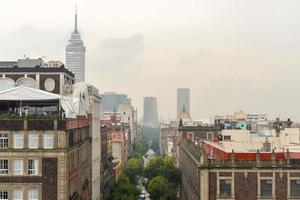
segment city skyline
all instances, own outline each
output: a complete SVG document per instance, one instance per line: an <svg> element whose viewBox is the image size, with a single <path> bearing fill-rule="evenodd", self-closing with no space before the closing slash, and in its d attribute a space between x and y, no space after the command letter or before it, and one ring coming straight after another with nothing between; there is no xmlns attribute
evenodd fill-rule
<svg viewBox="0 0 300 200"><path fill-rule="evenodd" d="M244 110L250 113L267 113L273 117L279 116L299 121L300 115L296 108L300 99L299 95L295 92L300 87L296 74L300 72L298 55L300 42L298 26L298 12L300 3L296 1L255 1L241 3L237 2L219 1L212 3L201 1L191 1L184 3L177 1L167 1L162 3L155 1L149 3L132 1L137 9L130 8L130 4L118 1L107 3L95 1L77 1L80 9L80 24L87 48L87 82L97 86L101 92L114 91L125 93L131 97L138 110L142 111L142 96L156 96L161 105L160 114L165 118L174 118L176 114L176 87L189 87L193 92L190 103L194 106L191 115L195 118L206 118L219 113L231 113L237 110ZM58 58L64 62L64 47L72 28L75 2L45 1L44 6L53 11L59 6L60 12L56 12L56 16L45 15L43 10L37 10L35 5L39 1L31 0L26 2L4 1L0 11L0 17L8 19L3 24L3 30L0 34L0 41L3 47L0 52L0 60L13 60L26 55L32 58L46 56L49 60ZM11 15L16 11L20 15ZM168 9L171 3L173 9Z"/></svg>

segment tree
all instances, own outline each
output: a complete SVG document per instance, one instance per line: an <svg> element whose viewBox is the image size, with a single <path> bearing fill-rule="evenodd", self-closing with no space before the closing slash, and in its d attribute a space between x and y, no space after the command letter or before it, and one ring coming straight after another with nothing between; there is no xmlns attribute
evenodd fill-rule
<svg viewBox="0 0 300 200"><path fill-rule="evenodd" d="M161 176L163 175L164 165L164 161L163 157L159 156L151 159L145 168L145 174L148 179L151 179L157 176Z"/></svg>
<svg viewBox="0 0 300 200"><path fill-rule="evenodd" d="M177 188L180 184L181 180L181 173L179 169L175 166L174 162L174 158L170 156L166 156L165 158L164 156L164 165L163 176L171 183L173 183Z"/></svg>
<svg viewBox="0 0 300 200"><path fill-rule="evenodd" d="M112 190L108 198L106 199L111 200L134 200L138 199L140 192L136 187L135 185L131 183L128 177L122 177L115 186Z"/></svg>
<svg viewBox="0 0 300 200"><path fill-rule="evenodd" d="M142 141L137 141L137 142L133 144L133 152L140 154L142 156L147 152L148 148L146 142Z"/></svg>
<svg viewBox="0 0 300 200"><path fill-rule="evenodd" d="M150 181L148 185L147 190L149 192L151 199L156 200L163 200L167 198L166 193L168 189L168 184L169 184L167 179L161 176L157 176L151 180Z"/></svg>
<svg viewBox="0 0 300 200"><path fill-rule="evenodd" d="M141 154L136 152L132 152L128 157L128 160L134 158L139 159L143 159Z"/></svg>
<svg viewBox="0 0 300 200"><path fill-rule="evenodd" d="M162 176L166 178L169 182L174 184L176 187L179 186L181 179L181 177L180 170L175 166L173 157L168 156L164 156L166 157L158 156L160 157L156 157L150 160L148 164L145 168L145 174L148 179L151 179L157 176Z"/></svg>
<svg viewBox="0 0 300 200"><path fill-rule="evenodd" d="M129 159L126 164L124 170L125 175L128 176L128 177L132 183L137 183L136 176L141 176L143 173L143 160L136 158L131 158L133 159Z"/></svg>

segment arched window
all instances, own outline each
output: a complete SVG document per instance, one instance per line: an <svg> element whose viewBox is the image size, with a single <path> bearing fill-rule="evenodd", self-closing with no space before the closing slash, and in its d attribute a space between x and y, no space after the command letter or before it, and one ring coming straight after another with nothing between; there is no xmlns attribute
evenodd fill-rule
<svg viewBox="0 0 300 200"><path fill-rule="evenodd" d="M23 86L27 87L34 88L36 87L36 83L34 79L27 77L23 77L25 78L21 78L17 80L16 85L19 86Z"/></svg>
<svg viewBox="0 0 300 200"><path fill-rule="evenodd" d="M0 91L3 91L14 87L15 83L14 80L13 80L9 78L0 78Z"/></svg>

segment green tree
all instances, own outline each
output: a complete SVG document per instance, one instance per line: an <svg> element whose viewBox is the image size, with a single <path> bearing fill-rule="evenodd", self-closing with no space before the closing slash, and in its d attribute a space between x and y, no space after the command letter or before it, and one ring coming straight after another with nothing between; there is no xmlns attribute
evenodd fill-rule
<svg viewBox="0 0 300 200"><path fill-rule="evenodd" d="M163 175L164 165L164 161L163 157L159 156L151 159L145 168L145 174L148 179L151 179L157 176L159 176Z"/></svg>
<svg viewBox="0 0 300 200"><path fill-rule="evenodd" d="M154 177L156 178L151 179L148 185L147 189L150 195L151 199L156 200L165 200L167 198L167 194L166 193L168 189L168 184L169 184L167 179L161 176Z"/></svg>
<svg viewBox="0 0 300 200"><path fill-rule="evenodd" d="M179 186L181 179L181 177L180 170L175 166L173 157L168 156L164 156L166 157L158 156L160 157L156 157L150 160L148 164L145 168L144 173L145 171L145 176L149 179L151 179L157 176L162 176L166 178L170 183L172 183L177 187Z"/></svg>
<svg viewBox="0 0 300 200"><path fill-rule="evenodd" d="M134 200L138 199L140 192L136 187L135 185L131 183L128 177L122 177L118 182L113 188L108 198L108 200Z"/></svg>
<svg viewBox="0 0 300 200"><path fill-rule="evenodd" d="M132 152L128 157L128 160L134 158L139 159L143 159L141 154L136 152Z"/></svg>
<svg viewBox="0 0 300 200"><path fill-rule="evenodd" d="M127 177L128 175L128 177L132 183L137 183L137 181L136 177L139 176L143 175L143 159L133 158L128 160L124 168L124 172Z"/></svg>
<svg viewBox="0 0 300 200"><path fill-rule="evenodd" d="M137 141L137 142L133 144L133 152L140 154L142 156L147 152L148 148L146 142L142 141Z"/></svg>

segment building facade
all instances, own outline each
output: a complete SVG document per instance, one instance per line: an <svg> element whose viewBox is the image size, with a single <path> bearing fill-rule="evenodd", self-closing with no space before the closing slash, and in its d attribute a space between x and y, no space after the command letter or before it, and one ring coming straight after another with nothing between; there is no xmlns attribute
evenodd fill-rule
<svg viewBox="0 0 300 200"><path fill-rule="evenodd" d="M145 126L156 128L160 127L159 126L158 111L158 107L157 98L155 97L144 97L144 101L143 124Z"/></svg>
<svg viewBox="0 0 300 200"><path fill-rule="evenodd" d="M120 94L113 92L106 92L100 95L100 96L102 100L102 111L105 112L115 112L117 111L119 106L121 103L122 102L127 99L127 95L125 94Z"/></svg>
<svg viewBox="0 0 300 200"><path fill-rule="evenodd" d="M190 89L188 88L178 88L177 91L177 115L178 117L180 113L185 112L190 113Z"/></svg>
<svg viewBox="0 0 300 200"><path fill-rule="evenodd" d="M227 141L218 140L197 142L193 140L182 138L179 143L179 166L182 173L182 182L180 192L180 199L197 200L218 200L229 199L244 200L271 199L275 200L300 199L300 175L299 171L300 163L299 138L300 130L286 130L282 137L288 137L280 139L274 135L274 140L281 140L287 142L282 146L272 150L266 147L262 141L258 147L258 142L254 143L243 141L233 141L234 139ZM290 144L285 140L292 137L298 137L294 144Z"/></svg>
<svg viewBox="0 0 300 200"><path fill-rule="evenodd" d="M112 151L112 137L111 139L112 133L109 126L105 125L104 125L102 126L101 127L101 152L100 173L100 199L106 199L109 194L110 191L114 184L113 162Z"/></svg>
<svg viewBox="0 0 300 200"><path fill-rule="evenodd" d="M53 93L58 94L66 95L72 93L72 85L74 82L74 74L68 70L62 65L62 66L56 68L52 67L44 67L42 60L38 59L19 59L15 62L9 62L11 64L4 64L8 62L1 62L0 63L1 67L0 68L0 91L6 90L16 86L24 86L42 90ZM34 65L38 63L40 65Z"/></svg>
<svg viewBox="0 0 300 200"><path fill-rule="evenodd" d="M0 123L0 188L0 198L9 200L12 199L26 199L30 200L39 199L55 200L76 199L87 199L91 198L92 185L91 174L92 167L91 160L92 150L89 120L85 117L80 117L73 119L65 119L48 116L41 118L17 118L14 114L4 115L2 113ZM43 105L48 106L53 103L49 102Z"/></svg>
<svg viewBox="0 0 300 200"><path fill-rule="evenodd" d="M73 31L66 47L66 68L72 72L75 76L75 81L78 82L84 82L85 80L85 47L80 34L78 30L77 23L77 11L76 9L75 18L75 26L74 31Z"/></svg>

